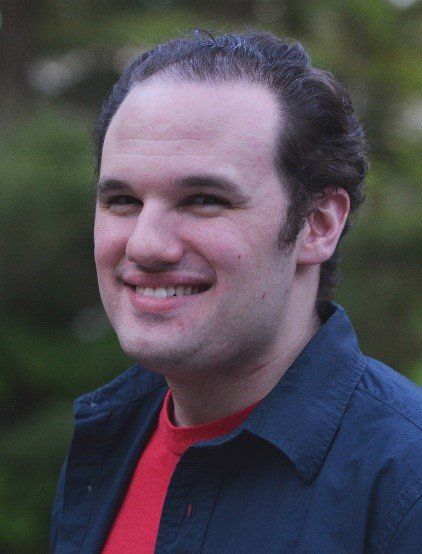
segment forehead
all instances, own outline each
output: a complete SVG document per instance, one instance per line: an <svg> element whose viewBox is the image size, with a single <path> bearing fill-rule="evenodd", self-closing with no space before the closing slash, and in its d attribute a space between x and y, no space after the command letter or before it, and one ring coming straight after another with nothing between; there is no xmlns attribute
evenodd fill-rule
<svg viewBox="0 0 422 554"><path fill-rule="evenodd" d="M135 164L139 170L144 159L148 158L149 167L162 166L164 161L169 172L175 163L180 171L180 161L195 169L195 164L205 164L244 174L274 172L274 150L278 132L282 119L280 108L271 92L262 85L238 82L221 84L174 82L160 78L155 78L132 89L124 100L111 121L104 140L101 173L112 171L118 157L121 169L123 165L129 169Z"/></svg>

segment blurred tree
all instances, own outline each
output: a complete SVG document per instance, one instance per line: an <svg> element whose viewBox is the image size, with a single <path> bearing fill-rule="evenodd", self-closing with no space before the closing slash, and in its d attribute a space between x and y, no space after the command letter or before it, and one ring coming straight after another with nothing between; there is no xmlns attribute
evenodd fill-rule
<svg viewBox="0 0 422 554"><path fill-rule="evenodd" d="M20 112L20 108L25 101L27 96L27 89L25 75L25 63L28 57L28 46L27 35L25 25L25 8L27 3L23 1L14 2L10 0L4 0L1 6L0 65L0 73L2 77L0 80L0 96L3 100L0 104L0 129L13 121L17 117Z"/></svg>

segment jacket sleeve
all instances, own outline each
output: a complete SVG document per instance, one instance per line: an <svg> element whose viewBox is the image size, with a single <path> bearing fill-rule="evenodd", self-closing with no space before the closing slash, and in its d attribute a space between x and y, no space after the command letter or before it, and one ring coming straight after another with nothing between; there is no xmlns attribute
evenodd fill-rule
<svg viewBox="0 0 422 554"><path fill-rule="evenodd" d="M415 554L422 551L422 496L420 496L403 517L387 549L386 553L391 554Z"/></svg>
<svg viewBox="0 0 422 554"><path fill-rule="evenodd" d="M63 501L65 479L65 475L67 463L67 458L62 466L57 486L55 498L51 516L50 541L51 553L59 552L58 547L58 542L60 526Z"/></svg>

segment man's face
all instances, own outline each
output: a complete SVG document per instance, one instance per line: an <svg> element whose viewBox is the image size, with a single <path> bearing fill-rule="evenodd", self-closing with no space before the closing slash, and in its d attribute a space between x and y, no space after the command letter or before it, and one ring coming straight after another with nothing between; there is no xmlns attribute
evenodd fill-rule
<svg viewBox="0 0 422 554"><path fill-rule="evenodd" d="M125 352L155 371L227 369L265 355L281 338L286 321L285 307L296 268L297 250L280 251L277 238L286 218L288 199L275 171L273 153L281 116L275 100L268 90L257 85L237 84L216 85L172 82L157 79L138 86L129 93L112 120L104 140L95 223L95 256L100 292L105 309Z"/></svg>

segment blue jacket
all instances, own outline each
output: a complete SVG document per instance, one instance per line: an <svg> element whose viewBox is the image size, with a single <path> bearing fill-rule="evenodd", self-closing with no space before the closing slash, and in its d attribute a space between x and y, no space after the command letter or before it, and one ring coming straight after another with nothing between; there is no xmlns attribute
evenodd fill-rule
<svg viewBox="0 0 422 554"><path fill-rule="evenodd" d="M422 553L422 394L417 387L390 368L361 354L351 323L342 308L331 304L331 315L279 382L239 428L223 437L194 445L181 458L172 477L162 513L156 549L160 553L336 553ZM110 383L76 400L74 438L60 478L53 514L52 531L53 552L60 554L100 552L121 503L139 457L151 434L166 391L165 379L136 365Z"/></svg>

